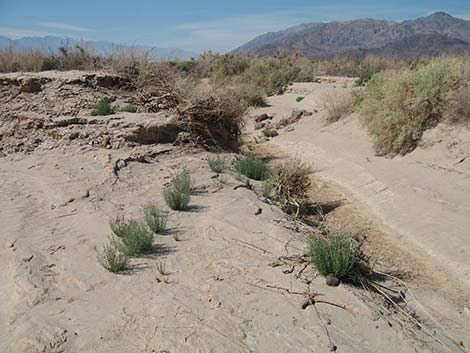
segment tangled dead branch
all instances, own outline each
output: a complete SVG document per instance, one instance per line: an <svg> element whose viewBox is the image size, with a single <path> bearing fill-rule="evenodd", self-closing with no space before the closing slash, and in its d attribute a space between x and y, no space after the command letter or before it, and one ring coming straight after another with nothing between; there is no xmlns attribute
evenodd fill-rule
<svg viewBox="0 0 470 353"><path fill-rule="evenodd" d="M223 90L211 90L205 94L193 95L186 98L176 107L176 111L178 118L179 127L189 135L191 142L198 145L202 145L210 149L220 149L230 147L234 147L241 133L243 122L242 115L247 107L227 91Z"/></svg>
<svg viewBox="0 0 470 353"><path fill-rule="evenodd" d="M308 202L308 191L311 185L311 181L309 175L311 172L311 167L298 160L293 160L282 164L275 168L273 174L271 181L275 195L278 197L282 208L288 213L293 214L297 217Z"/></svg>

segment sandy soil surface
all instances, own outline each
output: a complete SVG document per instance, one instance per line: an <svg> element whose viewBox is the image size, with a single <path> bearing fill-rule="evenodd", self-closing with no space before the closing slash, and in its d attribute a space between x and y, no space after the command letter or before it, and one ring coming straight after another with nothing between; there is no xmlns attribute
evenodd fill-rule
<svg viewBox="0 0 470 353"><path fill-rule="evenodd" d="M313 165L316 179L334 183L339 195L369 216L380 229L389 235L388 239L409 256L411 265L403 263L400 267L417 275L422 268L411 268L417 259L434 273L435 287L445 283L444 291L450 292L459 312L468 312L470 300L470 246L468 229L470 225L470 159L470 131L462 127L449 126L442 124L426 133L419 147L409 155L392 158L377 157L374 153L370 139L357 113L330 125L325 124L325 106L337 91L351 90L353 83L350 79L331 78L320 83L295 83L285 95L268 98L269 107L257 109L251 113L253 117L265 113L273 117L272 125L291 115L294 109L312 112L312 116L304 116L297 123L278 130L279 136L270 139L268 146L275 150L291 157L299 158ZM300 102L295 102L298 96L306 97ZM253 131L253 124L248 128Z"/></svg>
<svg viewBox="0 0 470 353"><path fill-rule="evenodd" d="M0 351L9 353L108 352L172 352L391 352L464 352L470 341L464 314L438 313L447 319L433 321L416 301L406 308L407 318L377 294L345 283L336 288L326 286L325 281L305 260L308 244L307 234L302 227L260 196L261 184L254 182L252 191L231 170L221 175L213 174L207 166L208 152L156 142L161 135L158 129L171 125L162 114L111 117L88 124L86 115L59 123L44 110L39 117L31 112L35 119L45 119L45 124L30 124L27 111L22 111L12 126L8 115L1 116L3 154L0 158L0 267ZM107 272L98 262L97 253L110 234L109 219L123 213L138 217L147 203L152 203L169 212L169 230L157 237L151 254L132 260L130 271L119 275ZM191 173L194 189L189 210L184 212L169 211L163 200L162 191L172 175L184 169ZM33 101L35 93L14 92L15 102ZM314 299L314 305L301 308L308 298ZM227 164L237 156L226 154ZM88 93L91 98L97 89L92 87ZM289 133L273 140L281 142ZM397 290L406 291L405 284Z"/></svg>

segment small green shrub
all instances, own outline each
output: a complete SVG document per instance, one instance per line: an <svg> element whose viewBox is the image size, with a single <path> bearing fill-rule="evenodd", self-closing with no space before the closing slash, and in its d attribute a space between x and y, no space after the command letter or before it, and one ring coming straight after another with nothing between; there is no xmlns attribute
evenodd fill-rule
<svg viewBox="0 0 470 353"><path fill-rule="evenodd" d="M225 159L220 157L221 156L217 156L213 158L211 157L208 158L208 164L212 172L219 173L219 174L223 172L225 168Z"/></svg>
<svg viewBox="0 0 470 353"><path fill-rule="evenodd" d="M191 180L190 175L187 171L183 171L183 172L173 178L171 186L164 190L164 198L167 204L171 209L176 210L186 210L190 200L191 184Z"/></svg>
<svg viewBox="0 0 470 353"><path fill-rule="evenodd" d="M269 170L266 164L263 160L256 158L245 156L234 162L234 166L236 170L241 174L251 179L256 180L266 180L269 175Z"/></svg>
<svg viewBox="0 0 470 353"><path fill-rule="evenodd" d="M333 275L340 279L350 275L355 269L358 258L358 246L357 242L347 235L339 233L335 233L331 231L326 227L322 227L321 234L312 238L310 242L310 253L311 261L318 271L324 276Z"/></svg>
<svg viewBox="0 0 470 353"><path fill-rule="evenodd" d="M125 106L119 109L121 110L119 111L124 112L135 113L137 112L137 108L136 106L132 104L129 104Z"/></svg>
<svg viewBox="0 0 470 353"><path fill-rule="evenodd" d="M302 102L300 101L304 100L305 97L301 96L299 96L296 98L296 102Z"/></svg>
<svg viewBox="0 0 470 353"><path fill-rule="evenodd" d="M112 108L109 99L105 97L98 102L95 108L91 113L92 116L104 116L114 114L114 110Z"/></svg>
<svg viewBox="0 0 470 353"><path fill-rule="evenodd" d="M134 219L129 219L127 220L123 217L118 217L111 221L110 224L112 230L121 240L124 246L124 253L128 256L135 256L150 251L152 247L154 239L154 234L147 226L145 223Z"/></svg>
<svg viewBox="0 0 470 353"><path fill-rule="evenodd" d="M376 72L377 71L371 70L366 70L362 72L361 71L360 77L355 81L355 85L358 86L365 86L366 83L370 81L373 76Z"/></svg>
<svg viewBox="0 0 470 353"><path fill-rule="evenodd" d="M101 253L98 254L98 259L100 263L104 268L113 273L117 273L126 270L128 267L128 257L125 253L123 244L118 239L110 237L108 243L104 244Z"/></svg>
<svg viewBox="0 0 470 353"><path fill-rule="evenodd" d="M159 234L165 231L167 222L167 215L160 211L155 205L149 205L144 208L144 215L147 225L154 233Z"/></svg>

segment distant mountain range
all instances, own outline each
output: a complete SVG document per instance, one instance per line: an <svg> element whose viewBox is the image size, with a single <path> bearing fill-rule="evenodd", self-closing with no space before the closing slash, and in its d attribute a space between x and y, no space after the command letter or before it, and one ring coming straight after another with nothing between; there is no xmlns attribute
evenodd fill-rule
<svg viewBox="0 0 470 353"><path fill-rule="evenodd" d="M343 22L315 23L298 25L282 31L269 33L257 37L233 51L233 53L244 53L274 56L279 48L287 49L291 53L298 52L310 59L328 59L340 56L355 59L359 59L371 54L404 57L429 56L435 56L448 53L459 53L470 52L470 21L463 20L452 16L444 12L437 12L425 17L399 22L370 19L362 19Z"/></svg>
<svg viewBox="0 0 470 353"><path fill-rule="evenodd" d="M78 42L86 48L92 49L95 54L102 56L106 56L117 50L128 49L133 49L141 51L148 51L153 59L189 59L193 57L197 57L198 53L175 48L164 48L138 45L134 46L130 46L102 41L78 41L74 39L54 36L36 37L25 37L14 40L0 35L0 50L4 50L10 47L17 51L34 50L39 50L47 52L58 53L61 46L74 47Z"/></svg>

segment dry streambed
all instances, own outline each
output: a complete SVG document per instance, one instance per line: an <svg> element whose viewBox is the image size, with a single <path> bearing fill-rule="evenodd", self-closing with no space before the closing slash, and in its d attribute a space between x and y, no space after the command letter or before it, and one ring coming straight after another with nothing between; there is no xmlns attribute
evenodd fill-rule
<svg viewBox="0 0 470 353"><path fill-rule="evenodd" d="M447 332L431 320L421 317L416 306L403 311L376 293L344 283L337 287L328 287L307 260L309 226L293 220L262 197L260 183L241 181L232 170L219 175L210 171L207 161L209 154L200 150L176 147L181 131L174 131L171 117L164 114L119 114L105 118L69 117L61 110L51 116L41 104L48 101L43 95L58 94L60 87L42 88L57 84L56 79L45 78L38 93L36 83L22 90L23 81L3 91L1 98L10 109L2 115L1 145L4 156L0 158L0 221L2 225L0 263L0 351L5 352L303 352L339 351L344 352L421 352L462 351ZM138 218L148 202L168 211L168 230L156 238L151 252L131 259L129 269L121 274L110 273L100 265L97 254L111 232L108 220L120 214ZM194 185L189 206L185 212L168 210L161 193L173 176L183 170L189 171ZM90 102L110 93L93 87L96 77L90 77L91 82L73 79L59 84L93 93L99 92ZM373 282L389 287L393 284L400 290L407 289L404 284L389 278L384 282ZM226 153L227 163L237 157ZM68 98L79 106L74 93ZM167 142L163 130L172 132ZM29 98L32 106L22 105Z"/></svg>
<svg viewBox="0 0 470 353"><path fill-rule="evenodd" d="M310 266L290 260L303 255L308 248L304 234L285 229L288 219L278 208L265 203L230 174L216 175L207 168L206 153L174 151L159 155L150 163L131 162L116 175L112 172L116 161L125 159L127 151L111 152L101 148L80 153L71 147L62 151L40 151L27 155L14 155L2 158L0 170L2 176L1 221L4 229L1 261L3 269L1 315L7 319L1 328L2 346L6 352L148 352L215 351L244 352L301 352L324 351L338 347L338 351L430 351L435 343L424 335L420 339L408 337L401 323L374 310L355 294L356 290L346 285L335 288L327 287ZM97 261L97 251L109 233L109 218L123 211L130 215L138 215L143 205L151 201L165 209L161 192L171 173L185 168L191 173L196 189L187 212L169 212L169 232L158 237L152 254L132 260L131 269L125 274L118 275L107 272ZM318 303L302 309L307 293L317 293ZM280 258L285 260L281 266L273 266Z"/></svg>

